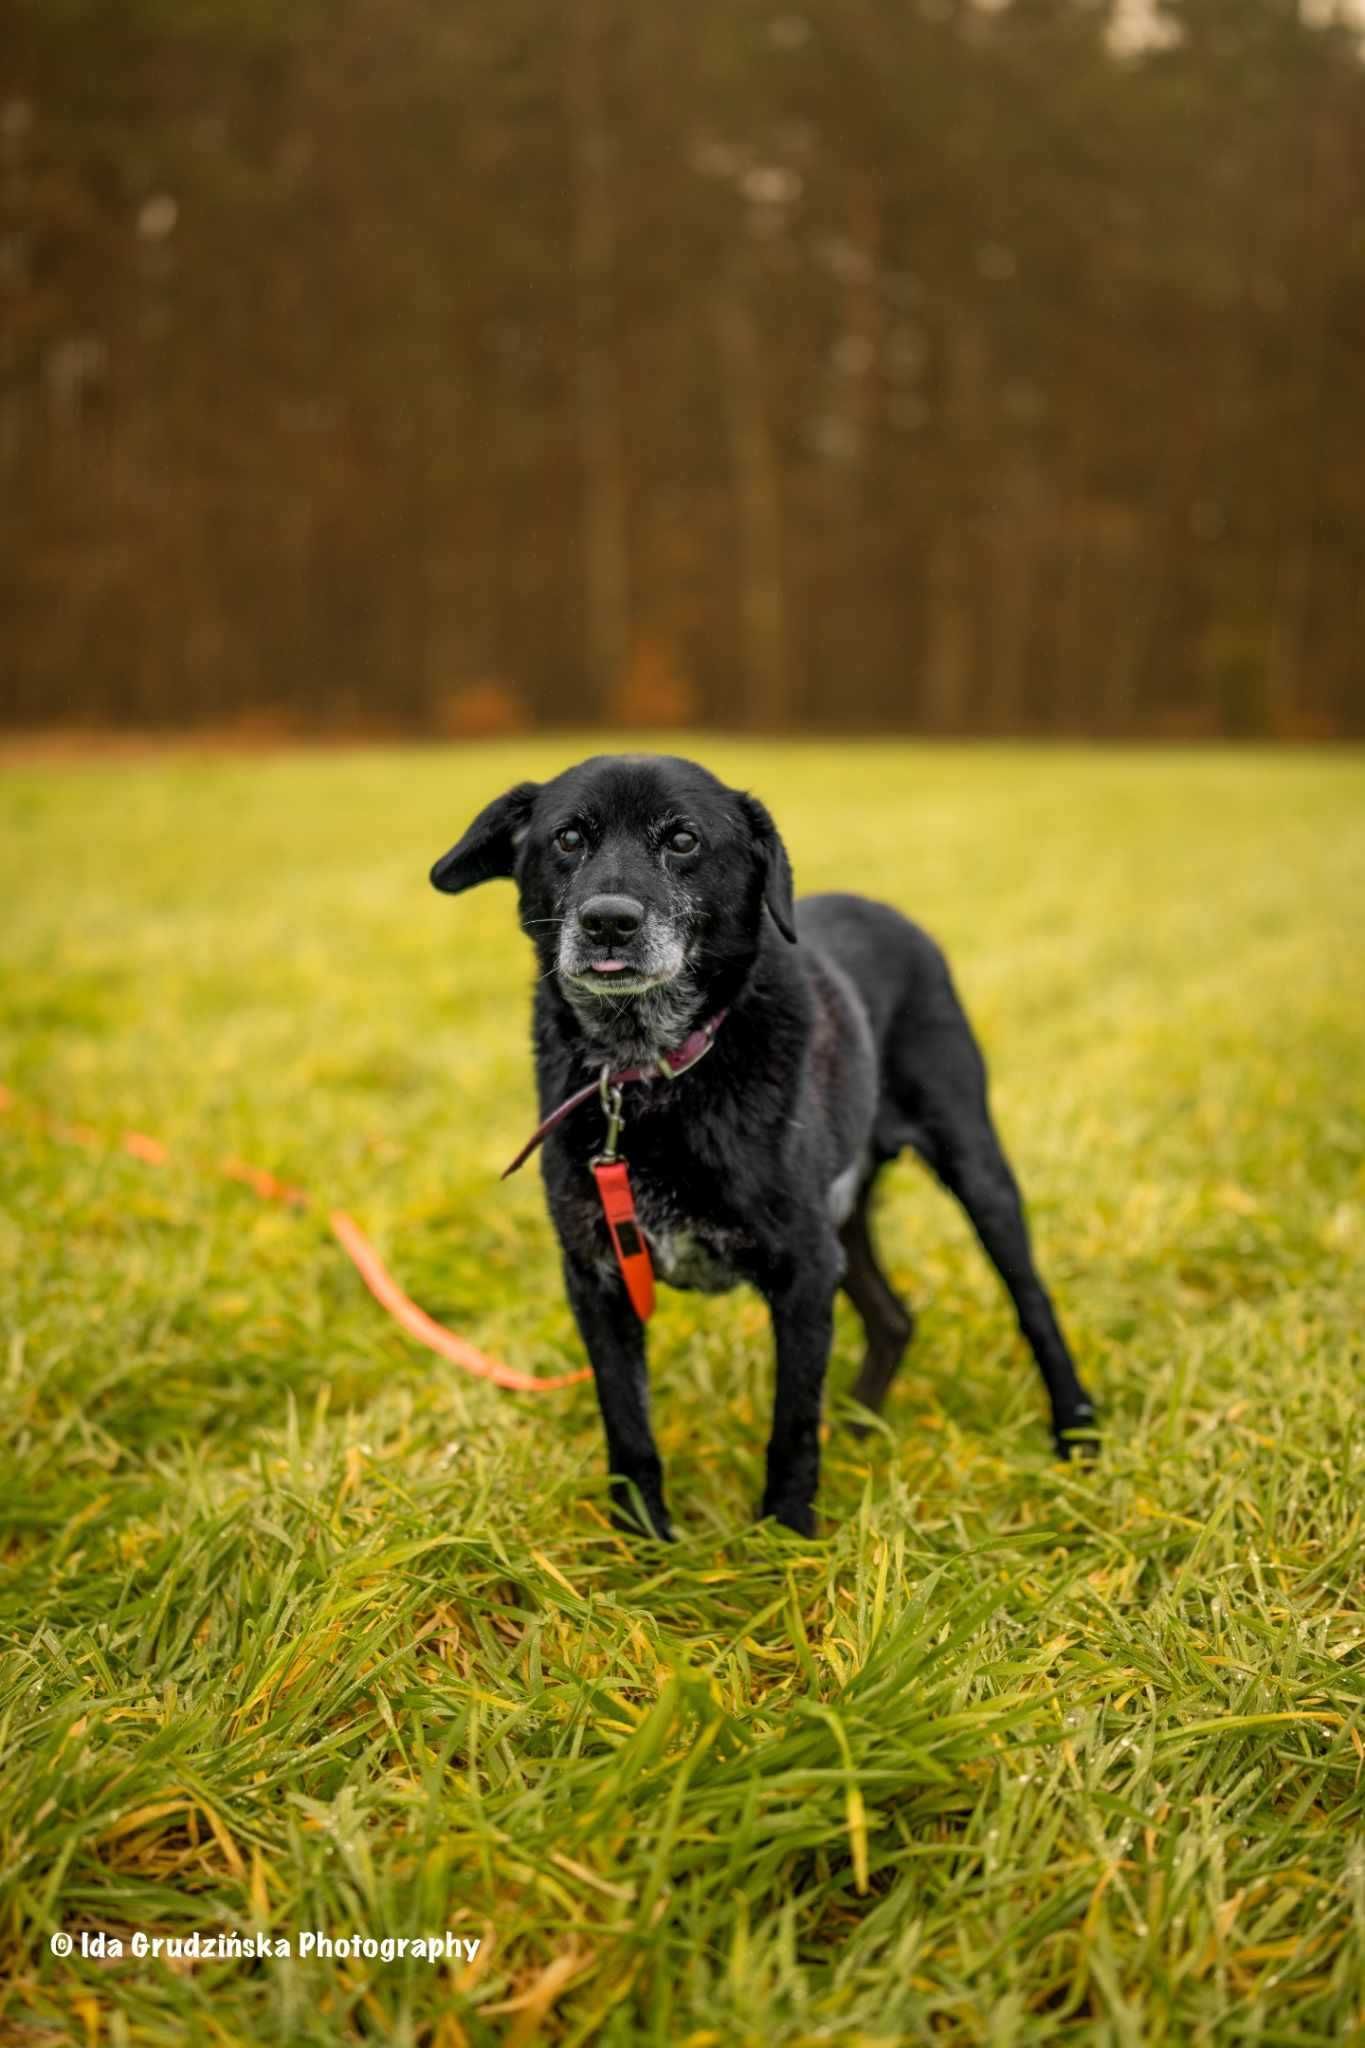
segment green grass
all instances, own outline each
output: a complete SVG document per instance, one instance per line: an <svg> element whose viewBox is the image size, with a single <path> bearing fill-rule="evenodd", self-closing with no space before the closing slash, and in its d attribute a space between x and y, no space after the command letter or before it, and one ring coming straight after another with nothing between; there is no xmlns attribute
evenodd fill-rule
<svg viewBox="0 0 1365 2048"><path fill-rule="evenodd" d="M1365 1269L1365 767L1358 757L697 745L718 769L761 790L785 827L802 887L855 885L900 902L944 940L993 1065L995 1107L1029 1199L1041 1261L1108 1424L1104 1455L1088 1470L1051 1461L1037 1376L963 1219L911 1163L891 1175L880 1235L921 1327L878 1435L829 1434L817 1543L753 1527L771 1385L766 1322L757 1300L665 1296L652 1336L656 1416L682 1542L640 1559L608 1528L592 1389L528 1398L481 1386L414 1347L380 1314L318 1219L271 1207L191 1166L237 1152L353 1209L423 1305L518 1366L549 1374L581 1363L535 1178L496 1179L532 1121L525 950L504 884L452 903L427 891L424 870L489 795L582 749L549 743L480 749L10 768L0 794L0 1075L24 1101L109 1134L135 1124L176 1148L169 1168L55 1143L22 1107L0 1119L0 2042L558 2043L1337 2042L1365 2034L1362 1274ZM53 1928L481 1935L477 1961L58 1962ZM854 1322L841 1310L831 1381L834 1414L857 1366Z"/></svg>

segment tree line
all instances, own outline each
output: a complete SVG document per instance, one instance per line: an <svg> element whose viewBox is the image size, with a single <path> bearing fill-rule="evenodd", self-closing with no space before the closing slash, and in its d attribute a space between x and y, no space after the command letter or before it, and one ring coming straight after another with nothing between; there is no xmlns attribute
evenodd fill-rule
<svg viewBox="0 0 1365 2048"><path fill-rule="evenodd" d="M1321 0L1155 0L1145 11L1079 0L504 0L495 8L403 0L4 0L0 99L0 722L478 732L530 723L713 724L747 728L1318 737L1365 731L1365 77L1358 27Z"/></svg>

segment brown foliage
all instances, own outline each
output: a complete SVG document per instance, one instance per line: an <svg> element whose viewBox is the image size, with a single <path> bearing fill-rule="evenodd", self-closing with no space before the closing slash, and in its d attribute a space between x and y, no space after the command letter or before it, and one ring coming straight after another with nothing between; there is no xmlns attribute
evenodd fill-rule
<svg viewBox="0 0 1365 2048"><path fill-rule="evenodd" d="M896 0L814 0L797 18L719 0L684 9L528 0L453 10L435 0L333 0L326 9L199 1L10 0L0 134L0 725L223 726L266 719L283 731L508 733L544 721L1288 737L1365 731L1360 599L1365 574L1365 68L1352 33L1278 0L1164 0L1162 41L1116 54L1092 0L915 6Z"/></svg>

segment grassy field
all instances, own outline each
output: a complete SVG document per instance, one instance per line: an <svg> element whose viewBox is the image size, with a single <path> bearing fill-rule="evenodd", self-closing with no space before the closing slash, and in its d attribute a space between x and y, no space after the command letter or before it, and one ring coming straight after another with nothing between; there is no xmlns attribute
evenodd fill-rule
<svg viewBox="0 0 1365 2048"><path fill-rule="evenodd" d="M425 869L490 794L584 751L565 742L474 750L11 766L0 785L0 1075L20 1102L0 1122L0 2041L7 2043L689 2043L1334 2042L1365 2038L1365 1402L1365 764L1357 757L697 745L713 766L763 793L786 830L801 887L856 885L901 903L944 941L992 1062L995 1104L1082 1369L1104 1402L1106 1449L1087 1470L1052 1462L1034 1369L962 1217L913 1164L896 1169L880 1220L889 1266L921 1318L883 1430L859 1443L836 1426L857 1343L841 1309L818 1542L753 1527L771 1385L765 1317L756 1299L665 1296L653 1339L656 1416L682 1542L641 1560L608 1528L592 1389L528 1398L480 1385L415 1348L379 1313L318 1218L270 1207L190 1164L240 1153L351 1208L425 1307L519 1367L549 1374L581 1364L535 1176L496 1181L531 1122L527 952L504 884L451 903L426 889ZM57 1959L53 1931L404 1936L453 1932L482 1943L472 1961ZM53 1142L26 1104L113 1134L136 1124L177 1149L169 1168Z"/></svg>

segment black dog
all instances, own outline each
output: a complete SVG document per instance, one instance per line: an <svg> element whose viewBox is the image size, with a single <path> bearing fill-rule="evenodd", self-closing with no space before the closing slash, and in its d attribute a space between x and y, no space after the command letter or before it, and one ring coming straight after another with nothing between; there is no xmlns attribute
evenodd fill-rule
<svg viewBox="0 0 1365 2048"><path fill-rule="evenodd" d="M1033 1262L1018 1190L988 1114L984 1064L937 945L893 908L850 894L813 895L794 907L789 859L767 809L691 762L673 757L601 756L541 784L523 783L489 805L431 872L435 887L454 894L500 875L517 880L521 923L539 954L533 1031L542 1117L577 1099L544 1135L543 1174L572 1306L591 1361L606 1435L615 1520L670 1536L659 1455L651 1435L642 1313L648 1310L648 1259L671 1286L720 1291L747 1280L768 1300L776 1339L776 1397L762 1512L808 1535L818 1479L820 1413L837 1287L844 1286L866 1327L867 1351L853 1395L878 1410L912 1333L913 1318L879 1268L869 1233L869 1196L880 1168L910 1146L961 1202L1008 1289L1048 1390L1057 1449L1067 1456L1071 1432L1094 1435L1094 1415ZM592 1167L610 1106L626 1111L622 1151L636 1203L609 1232Z"/></svg>

